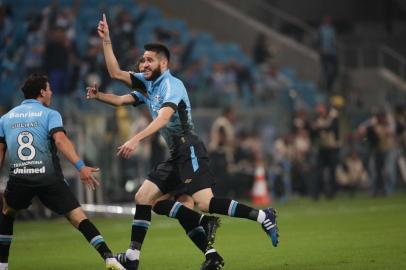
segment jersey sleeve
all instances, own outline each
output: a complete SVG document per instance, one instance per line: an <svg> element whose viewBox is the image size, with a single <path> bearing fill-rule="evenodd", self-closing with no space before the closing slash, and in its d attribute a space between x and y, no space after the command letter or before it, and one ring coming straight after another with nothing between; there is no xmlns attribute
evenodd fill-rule
<svg viewBox="0 0 406 270"><path fill-rule="evenodd" d="M174 109L176 112L178 105L182 99L182 95L184 87L184 86L179 84L175 82L171 82L167 79L166 84L164 90L165 91L164 96L163 102L161 106L161 108L166 107L170 107Z"/></svg>
<svg viewBox="0 0 406 270"><path fill-rule="evenodd" d="M137 73L130 71L129 72L131 80L131 88L134 90L138 90L142 92L147 92L146 87L146 81L143 73Z"/></svg>
<svg viewBox="0 0 406 270"><path fill-rule="evenodd" d="M5 143L3 144L7 143L5 141L5 134L3 126L3 118L0 118L0 143Z"/></svg>
<svg viewBox="0 0 406 270"><path fill-rule="evenodd" d="M144 104L145 102L145 98L142 94L137 91L132 91L130 94L132 95L135 101L134 100L133 106L137 106L141 104Z"/></svg>
<svg viewBox="0 0 406 270"><path fill-rule="evenodd" d="M63 123L61 115L56 111L52 111L49 113L48 124L48 132L49 132L51 136L55 133L59 131L61 131L65 132L65 130L63 126Z"/></svg>

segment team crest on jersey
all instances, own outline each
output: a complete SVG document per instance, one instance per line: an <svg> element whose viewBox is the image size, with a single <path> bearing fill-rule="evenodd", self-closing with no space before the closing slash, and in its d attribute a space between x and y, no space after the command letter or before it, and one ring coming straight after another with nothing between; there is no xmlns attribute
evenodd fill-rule
<svg viewBox="0 0 406 270"><path fill-rule="evenodd" d="M157 94L154 98L155 103L160 103L161 101L161 97L158 95Z"/></svg>

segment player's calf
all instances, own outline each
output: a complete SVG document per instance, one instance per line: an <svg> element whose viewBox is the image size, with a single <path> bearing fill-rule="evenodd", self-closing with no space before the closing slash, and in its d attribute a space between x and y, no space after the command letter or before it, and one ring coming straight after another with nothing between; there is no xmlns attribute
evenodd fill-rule
<svg viewBox="0 0 406 270"><path fill-rule="evenodd" d="M206 234L207 239L207 243L208 249L212 248L213 245L215 241L216 232L217 230L220 226L220 218L219 218L215 216L210 216L204 215L201 220L200 224L201 224Z"/></svg>

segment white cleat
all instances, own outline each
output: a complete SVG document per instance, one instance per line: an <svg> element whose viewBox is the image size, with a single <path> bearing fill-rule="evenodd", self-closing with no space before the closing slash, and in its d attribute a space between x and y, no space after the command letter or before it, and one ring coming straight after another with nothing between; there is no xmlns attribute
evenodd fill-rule
<svg viewBox="0 0 406 270"><path fill-rule="evenodd" d="M109 270L127 270L114 258L107 258L106 261L106 269Z"/></svg>

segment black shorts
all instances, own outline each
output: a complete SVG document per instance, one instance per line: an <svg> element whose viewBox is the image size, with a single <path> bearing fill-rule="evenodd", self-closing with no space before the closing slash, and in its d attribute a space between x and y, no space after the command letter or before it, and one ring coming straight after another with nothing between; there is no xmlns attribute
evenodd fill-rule
<svg viewBox="0 0 406 270"><path fill-rule="evenodd" d="M58 180L51 184L42 186L30 186L19 183L15 183L11 178L8 182L4 194L5 199L9 207L18 210L25 209L29 207L34 197L37 196L44 205L51 210L61 215L66 214L76 208L81 206L69 188L66 182L62 180Z"/></svg>
<svg viewBox="0 0 406 270"><path fill-rule="evenodd" d="M209 160L206 148L203 143L199 140L197 136L190 135L179 141L175 154L174 152L169 159L157 165L149 174L147 179L156 184L163 194L170 193L174 195L179 195L179 193L191 195L200 190L207 188L212 188L214 185L214 178L209 166Z"/></svg>

